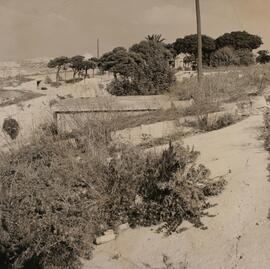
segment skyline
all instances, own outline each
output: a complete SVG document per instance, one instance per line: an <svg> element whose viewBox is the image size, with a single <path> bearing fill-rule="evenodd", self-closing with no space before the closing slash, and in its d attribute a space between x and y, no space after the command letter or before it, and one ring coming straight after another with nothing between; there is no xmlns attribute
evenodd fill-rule
<svg viewBox="0 0 270 269"><path fill-rule="evenodd" d="M128 47L137 42L142 41L147 34L161 34L169 42L173 42L177 38L196 32L195 8L195 1L185 0L150 0L146 2L142 0L133 1L128 0L49 0L45 2L40 0L0 0L0 22L1 26L0 59L5 60L21 59L39 57L51 57L63 55L72 56L72 55L89 53L95 56L97 37L100 41L100 54L119 46ZM263 48L270 48L270 37L267 30L268 16L267 11L270 6L269 0L260 0L256 2L249 0L201 0L202 32L214 38L224 33L239 30L244 30L262 37L264 44Z"/></svg>

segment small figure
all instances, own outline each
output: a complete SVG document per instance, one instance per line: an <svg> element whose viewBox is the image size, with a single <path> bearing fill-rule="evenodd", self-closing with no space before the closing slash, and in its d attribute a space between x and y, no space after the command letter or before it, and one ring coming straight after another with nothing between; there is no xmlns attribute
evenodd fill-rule
<svg viewBox="0 0 270 269"><path fill-rule="evenodd" d="M40 83L43 81L41 80L37 80L36 84L37 82L37 89L39 89Z"/></svg>

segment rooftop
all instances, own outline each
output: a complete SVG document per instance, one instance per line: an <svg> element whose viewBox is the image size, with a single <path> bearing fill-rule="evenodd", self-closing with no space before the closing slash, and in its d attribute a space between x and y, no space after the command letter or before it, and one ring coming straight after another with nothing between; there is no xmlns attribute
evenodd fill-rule
<svg viewBox="0 0 270 269"><path fill-rule="evenodd" d="M149 96L123 96L119 97L115 96L93 97L85 98L72 98L59 101L59 102L52 107L53 111L62 113L69 112L96 112L131 111L154 110L170 108L172 99L171 97L162 95L153 95Z"/></svg>

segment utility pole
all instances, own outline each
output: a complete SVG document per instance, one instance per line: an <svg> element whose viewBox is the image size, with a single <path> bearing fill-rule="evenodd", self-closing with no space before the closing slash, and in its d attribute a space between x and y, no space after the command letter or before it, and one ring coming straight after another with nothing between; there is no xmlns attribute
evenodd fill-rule
<svg viewBox="0 0 270 269"><path fill-rule="evenodd" d="M100 56L100 52L99 41L99 37L97 40L97 56L98 60Z"/></svg>
<svg viewBox="0 0 270 269"><path fill-rule="evenodd" d="M197 58L197 62L198 80L199 84L201 85L203 73L202 72L202 41L201 26L201 22L200 5L200 0L195 0L196 6L196 10L197 28L198 47Z"/></svg>

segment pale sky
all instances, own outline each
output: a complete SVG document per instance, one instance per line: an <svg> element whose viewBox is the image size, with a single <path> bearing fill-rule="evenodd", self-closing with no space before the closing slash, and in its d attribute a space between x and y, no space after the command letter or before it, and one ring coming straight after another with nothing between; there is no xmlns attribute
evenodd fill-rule
<svg viewBox="0 0 270 269"><path fill-rule="evenodd" d="M195 18L195 0L0 0L0 60L29 58L41 56L53 56L81 54L90 53L96 55L96 39L100 37L101 53L109 50L117 46L123 46L128 47L132 44L141 40L148 34L159 33L163 35L167 42L173 42L176 38L189 34L195 33L196 29ZM270 0L201 0L202 18L202 32L215 38L221 34L235 30L245 30L251 33L260 35L263 39L265 48L270 49L270 34L269 30L270 18L269 12L270 8Z"/></svg>

